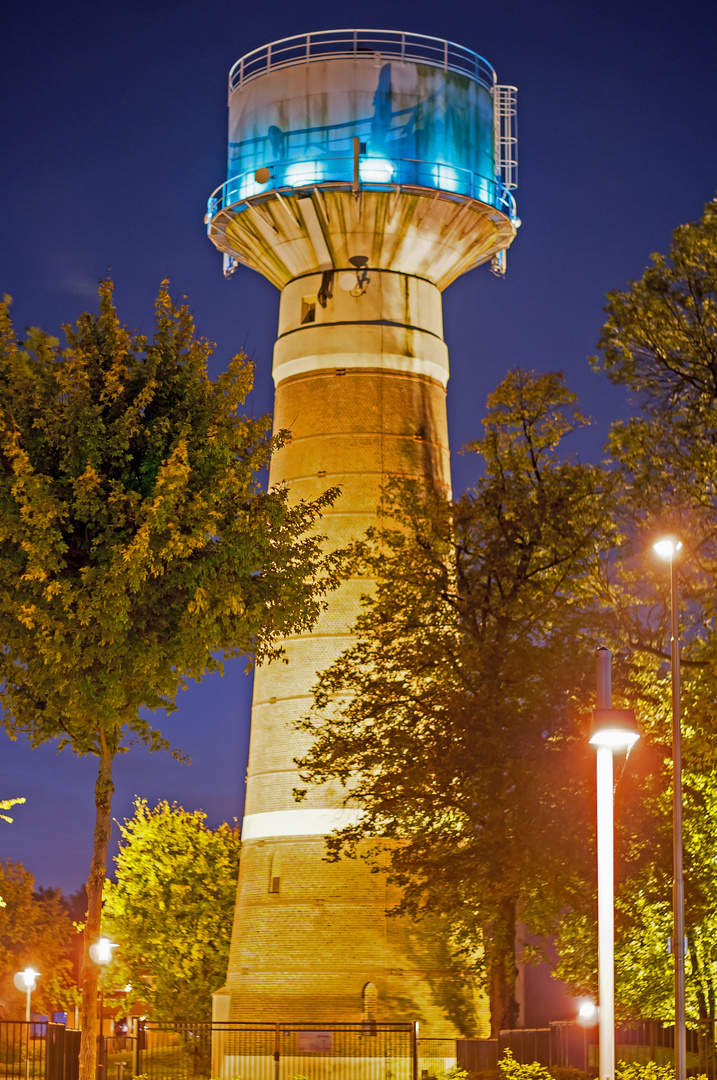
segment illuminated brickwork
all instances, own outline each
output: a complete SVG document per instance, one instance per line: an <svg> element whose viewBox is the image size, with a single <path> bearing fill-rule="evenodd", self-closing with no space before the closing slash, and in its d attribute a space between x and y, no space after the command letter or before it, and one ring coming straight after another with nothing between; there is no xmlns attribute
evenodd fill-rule
<svg viewBox="0 0 717 1080"><path fill-rule="evenodd" d="M224 255L228 273L240 262L259 271L282 290L277 341L274 349L275 429L289 428L293 438L272 460L269 483L287 482L292 498L313 498L329 486L340 485L342 495L320 523L329 545L341 546L375 524L385 481L391 476L413 477L451 490L446 405L448 357L443 335L441 290L467 270L501 255L518 228L512 198L500 179L497 153L513 101L484 60L459 46L387 32L380 47L361 43L361 32L340 32L276 43L241 60L230 78L229 180L209 199L208 234ZM325 784L297 805L291 791L300 784L294 763L308 745L293 725L309 711L315 677L347 646L367 580L345 582L311 633L285 641L287 663L260 669L255 677L241 866L227 984L214 998L215 1018L300 1021L420 1020L423 1034L488 1034L487 1004L453 962L440 926L396 920L387 914L398 898L387 894L386 880L359 860L324 861L326 834L350 817L341 808L343 792Z"/></svg>
<svg viewBox="0 0 717 1080"><path fill-rule="evenodd" d="M329 485L340 484L342 495L320 525L331 544L343 544L375 522L383 483L391 474L431 479L449 489L449 458L444 385L424 370L447 373L447 356L441 333L440 293L425 281L371 271L365 292L356 298L340 288L316 314L316 323L300 327L301 299L320 286L321 276L293 284L283 294L274 372L305 363L309 369L277 383L274 427L291 429L292 440L272 461L270 483L289 482L293 498L310 498ZM386 916L398 897L387 895L385 881L355 859L326 864L324 836L298 835L245 839L229 968L230 1018L285 1018L312 1021L360 1021L365 1011L364 989L369 982L376 988L376 1019L420 1019L427 1030L480 1030L485 1018L447 959L443 940L427 923L414 927ZM327 786L314 790L299 809L291 793L298 782L293 760L305 750L305 738L293 729L293 721L308 712L314 678L350 641L348 636L366 580L345 583L312 633L285 642L289 663L260 668L255 679L245 830L302 829L302 815L339 805L341 795ZM310 367L333 359L333 366Z"/></svg>

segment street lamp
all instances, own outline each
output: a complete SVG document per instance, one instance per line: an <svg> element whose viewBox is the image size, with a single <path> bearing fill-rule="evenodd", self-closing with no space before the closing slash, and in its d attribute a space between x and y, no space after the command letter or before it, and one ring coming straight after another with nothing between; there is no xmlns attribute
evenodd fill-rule
<svg viewBox="0 0 717 1080"><path fill-rule="evenodd" d="M673 812L673 938L675 1022L675 1066L676 1080L685 1080L686 1071L685 990L685 949L682 814L681 716L680 691L679 608L675 561L675 557L682 547L682 543L674 537L666 537L653 544L653 548L660 557L669 562L671 595L671 663L672 701Z"/></svg>
<svg viewBox="0 0 717 1080"><path fill-rule="evenodd" d="M27 967L22 971L17 973L14 977L14 982L17 988L26 994L26 1012L25 1019L28 1024L31 1018L31 995L36 987L36 981L40 974L31 967Z"/></svg>
<svg viewBox="0 0 717 1080"><path fill-rule="evenodd" d="M30 1024L31 1016L31 995L36 986L36 981L40 974L31 967L27 967L22 971L15 974L14 979L15 986L22 992L26 993L26 1005L25 1020L27 1025ZM28 1080L29 1076L30 1057L29 1050L30 1029L29 1025L26 1031L27 1044L26 1057L26 1080Z"/></svg>
<svg viewBox="0 0 717 1080"><path fill-rule="evenodd" d="M100 1017L99 1040L99 1070L104 1069L103 1041L104 995L104 987L105 971L113 956L113 950L118 947L117 943L112 943L109 938L101 937L98 942L91 945L89 950L91 958L100 966ZM104 1075L100 1070L100 1076Z"/></svg>
<svg viewBox="0 0 717 1080"><path fill-rule="evenodd" d="M639 737L633 710L612 710L611 673L611 652L604 647L596 651L596 708L592 715L590 743L596 747L597 801L598 944L599 1018L599 1080L614 1080L615 1060L614 990L614 825L613 802L613 756L616 751L629 749Z"/></svg>

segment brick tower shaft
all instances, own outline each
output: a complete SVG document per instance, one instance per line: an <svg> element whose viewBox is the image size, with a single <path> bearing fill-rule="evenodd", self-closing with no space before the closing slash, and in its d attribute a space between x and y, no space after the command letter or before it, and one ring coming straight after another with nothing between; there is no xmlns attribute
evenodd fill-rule
<svg viewBox="0 0 717 1080"><path fill-rule="evenodd" d="M292 499L311 499L335 484L342 493L320 524L329 546L344 546L376 522L385 483L391 476L414 478L450 491L446 395L448 357L443 335L441 290L462 273L502 254L516 234L514 204L495 166L507 97L486 61L450 43L386 32L378 39L363 31L338 31L279 42L241 60L230 75L230 178L209 202L208 230L231 272L240 262L257 269L281 289L278 336L274 351L275 430L290 429L292 439L272 458L269 483L286 482ZM295 762L309 747L295 724L309 713L315 679L351 642L351 631L368 585L363 579L345 581L312 631L283 642L287 661L260 668L255 675L240 875L226 987L214 995L215 1019L302 1021L420 1020L425 1034L485 1034L487 1027L486 1005L454 960L439 924L411 924L388 915L399 899L360 859L325 862L327 834L357 819L358 809L344 807L345 792L329 785L313 788L299 805L292 792L300 783Z"/></svg>

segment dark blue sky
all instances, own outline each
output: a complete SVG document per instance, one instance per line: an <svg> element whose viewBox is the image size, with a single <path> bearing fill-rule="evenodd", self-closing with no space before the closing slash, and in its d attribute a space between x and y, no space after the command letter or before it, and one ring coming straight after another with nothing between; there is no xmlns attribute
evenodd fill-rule
<svg viewBox="0 0 717 1080"><path fill-rule="evenodd" d="M216 371L241 347L257 362L257 383L246 409L258 415L272 408L271 357L279 294L254 272L242 269L228 282L221 275L220 258L206 239L202 221L207 195L226 178L226 74L238 56L269 41L306 31L350 27L399 29L449 39L481 53L496 69L499 81L519 87L520 234L508 256L508 276L501 282L482 267L452 285L445 295L445 329L452 365L448 404L453 449L479 434L486 396L511 366L562 370L596 424L576 447L584 457L599 457L609 422L627 408L621 394L587 368L600 329L605 292L641 275L651 251L666 250L673 227L696 218L717 188L717 6L712 2L527 2L497 3L366 0L358 6L266 0L262 3L182 1L14 5L4 15L0 37L2 121L0 187L0 290L12 295L15 326L40 325L52 332L95 303L97 281L110 270L121 318L135 329L148 329L158 283L167 274L174 294L188 296L200 333L217 342ZM116 765L115 817L129 816L134 794L206 809L211 825L242 813L251 684L238 663L224 676L188 690L165 732L194 762L182 767L163 755L127 754ZM14 743L0 733L0 796L26 795L11 827L0 822L0 856L24 862L40 884L74 891L87 875L93 822L94 762ZM454 456L454 488L460 490L471 484L473 461Z"/></svg>

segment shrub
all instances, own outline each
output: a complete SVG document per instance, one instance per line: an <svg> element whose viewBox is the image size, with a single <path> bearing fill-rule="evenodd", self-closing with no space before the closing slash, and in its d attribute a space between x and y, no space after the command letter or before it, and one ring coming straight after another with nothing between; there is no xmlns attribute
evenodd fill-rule
<svg viewBox="0 0 717 1080"><path fill-rule="evenodd" d="M498 1063L501 1080L553 1080L547 1068L536 1061L529 1064L522 1064L516 1061L510 1049L506 1049ZM626 1080L633 1080L633 1078L626 1078Z"/></svg>
<svg viewBox="0 0 717 1080"><path fill-rule="evenodd" d="M659 1064L655 1061L641 1062L634 1061L628 1062L620 1061L616 1063L615 1074L616 1080L675 1080L675 1070L673 1066L668 1064ZM707 1080L706 1075L702 1074L691 1080Z"/></svg>

